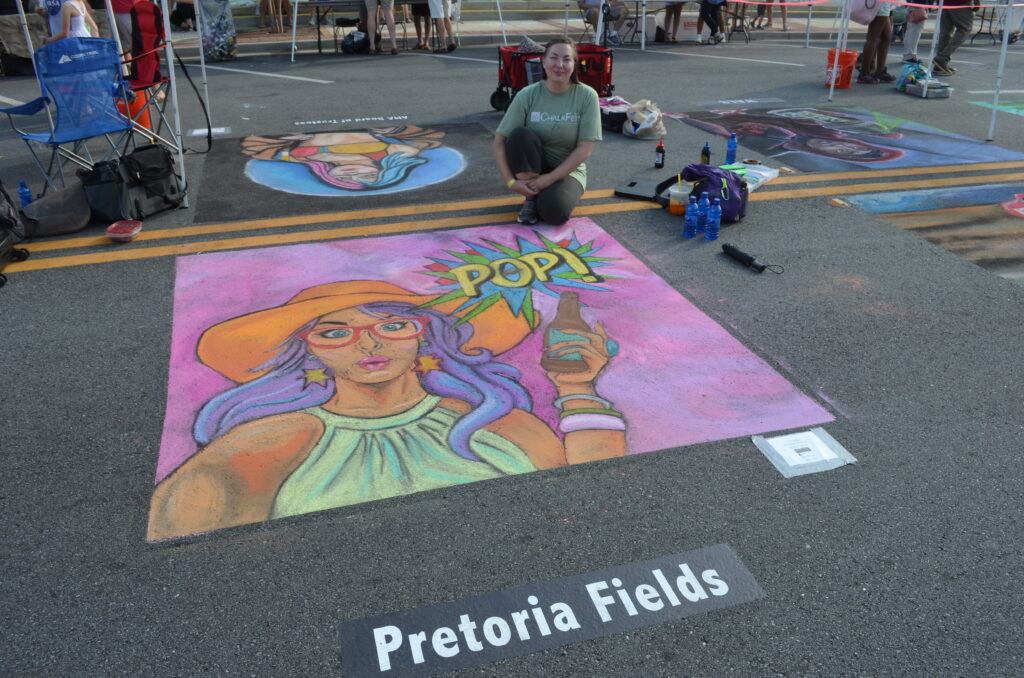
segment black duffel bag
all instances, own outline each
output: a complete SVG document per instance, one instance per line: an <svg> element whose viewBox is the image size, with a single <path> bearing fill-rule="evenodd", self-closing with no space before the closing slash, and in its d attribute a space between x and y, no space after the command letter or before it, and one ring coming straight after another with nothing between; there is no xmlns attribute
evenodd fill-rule
<svg viewBox="0 0 1024 678"><path fill-rule="evenodd" d="M123 182L120 213L122 219L138 220L180 205L184 199L185 187L180 177L175 171L173 155L163 145L152 144L140 147L123 157L119 164L119 172Z"/></svg>

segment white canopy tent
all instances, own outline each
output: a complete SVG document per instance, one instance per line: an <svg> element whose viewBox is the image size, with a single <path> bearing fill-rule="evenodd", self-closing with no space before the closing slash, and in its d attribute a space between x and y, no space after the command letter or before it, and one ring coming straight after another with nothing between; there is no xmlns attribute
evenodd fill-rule
<svg viewBox="0 0 1024 678"><path fill-rule="evenodd" d="M999 59L995 77L995 85L989 129L986 141L992 141L994 138L999 101L1005 72L1006 58L1011 30L1017 11L1024 7L1024 2L1011 0L988 2L983 0L982 7L989 7L1002 11L1002 41ZM831 66L834 73L838 72L838 66L840 51L847 48L851 7L856 0L841 0L842 4L834 60ZM934 20L928 70L929 78L933 66L941 17L944 9L970 7L969 0L953 0L947 5L944 0L939 0ZM830 78L830 84L828 101L832 101L837 78ZM932 5L925 5L912 2L894 2L894 4L904 4L910 6L921 6L931 9Z"/></svg>
<svg viewBox="0 0 1024 678"><path fill-rule="evenodd" d="M177 157L179 172L183 183L187 185L184 160L184 151L182 140L178 94L176 84L174 49L171 40L167 39L164 45L164 54L169 80L169 93L173 124L171 129L172 139L169 141L154 134L150 136L161 141L174 149ZM16 2L20 21L29 53L35 53L22 2ZM112 7L111 0L105 0L109 27L112 39L118 41L117 27ZM163 17L163 28L165 37L170 35L170 30L168 0L160 0ZM200 55L203 75L204 89L206 82L205 58L200 44ZM189 207L187 191L182 205ZM45 95L41 81L40 92ZM201 13L196 11L197 21ZM51 129L53 123L51 118Z"/></svg>

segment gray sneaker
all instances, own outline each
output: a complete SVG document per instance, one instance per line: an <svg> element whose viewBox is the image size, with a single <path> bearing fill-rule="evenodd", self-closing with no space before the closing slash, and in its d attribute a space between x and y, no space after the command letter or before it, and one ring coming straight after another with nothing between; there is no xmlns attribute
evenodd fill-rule
<svg viewBox="0 0 1024 678"><path fill-rule="evenodd" d="M518 214L516 221L521 224L526 225L531 225L536 224L539 220L535 199L530 199L524 200L524 202Z"/></svg>

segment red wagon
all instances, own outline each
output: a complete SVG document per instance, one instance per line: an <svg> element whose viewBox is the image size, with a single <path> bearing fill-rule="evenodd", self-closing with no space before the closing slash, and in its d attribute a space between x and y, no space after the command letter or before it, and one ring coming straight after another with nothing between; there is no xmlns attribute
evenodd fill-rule
<svg viewBox="0 0 1024 678"><path fill-rule="evenodd" d="M490 104L496 110L505 110L518 91L541 79L543 53L518 52L516 47L499 46L498 87L491 95ZM614 88L612 81L613 54L611 49L591 44L579 44L577 48L580 64L577 76L580 81L595 89L600 97L610 96Z"/></svg>

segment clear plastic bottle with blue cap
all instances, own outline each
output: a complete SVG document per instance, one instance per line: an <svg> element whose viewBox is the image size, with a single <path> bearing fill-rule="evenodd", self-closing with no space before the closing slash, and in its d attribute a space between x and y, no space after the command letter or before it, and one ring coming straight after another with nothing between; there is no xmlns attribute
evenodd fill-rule
<svg viewBox="0 0 1024 678"><path fill-rule="evenodd" d="M727 149L725 163L727 165L731 165L735 163L738 149L738 142L736 133L731 133L727 143Z"/></svg>
<svg viewBox="0 0 1024 678"><path fill-rule="evenodd" d="M698 214L698 208L696 196L691 195L685 213L684 229L683 234L685 238L693 238L697 234Z"/></svg>
<svg viewBox="0 0 1024 678"><path fill-rule="evenodd" d="M716 197L709 209L705 233L706 240L714 240L718 238L720 231L722 213L722 209L720 203L720 198Z"/></svg>
<svg viewBox="0 0 1024 678"><path fill-rule="evenodd" d="M21 180L19 184L18 192L21 204L21 207L24 207L33 201L32 193L24 180Z"/></svg>
<svg viewBox="0 0 1024 678"><path fill-rule="evenodd" d="M705 232L708 220L709 212L711 205L708 194L705 190L698 201L697 224L697 233Z"/></svg>

